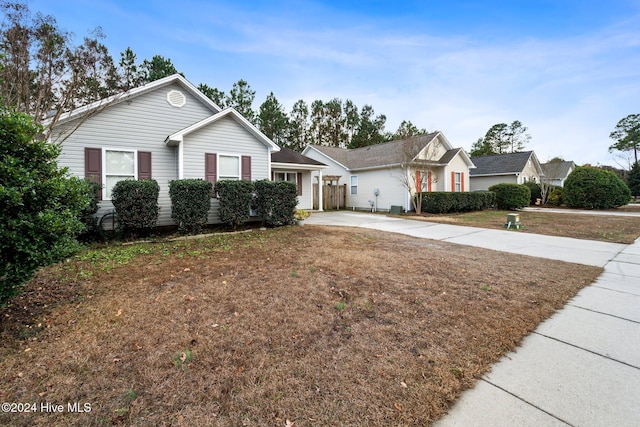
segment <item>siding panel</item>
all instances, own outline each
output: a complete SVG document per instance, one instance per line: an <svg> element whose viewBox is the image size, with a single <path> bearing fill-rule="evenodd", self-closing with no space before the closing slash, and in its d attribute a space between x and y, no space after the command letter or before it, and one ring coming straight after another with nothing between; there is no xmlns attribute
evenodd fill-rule
<svg viewBox="0 0 640 427"><path fill-rule="evenodd" d="M171 206L168 191L168 181L177 178L176 168L177 160L176 148L165 146L164 141L167 136L211 115L211 111L176 83L136 97L128 102L124 101L109 107L88 119L65 140L58 134L53 135L52 142L62 143L62 150L58 160L61 167L68 167L72 175L80 177L85 175L84 148L119 148L134 149L151 153L153 178L157 180L160 187L159 203L161 207L158 225L170 225L174 223L171 217ZM171 90L180 90L187 98L186 106L180 108L173 107L166 102L166 94ZM111 202L105 201L100 205L99 215L112 208ZM76 126L77 122L72 122L61 127L63 133Z"/></svg>

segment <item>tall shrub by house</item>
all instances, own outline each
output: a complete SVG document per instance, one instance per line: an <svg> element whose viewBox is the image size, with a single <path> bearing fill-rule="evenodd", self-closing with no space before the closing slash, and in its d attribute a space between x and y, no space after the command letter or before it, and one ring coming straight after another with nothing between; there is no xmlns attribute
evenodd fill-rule
<svg viewBox="0 0 640 427"><path fill-rule="evenodd" d="M186 233L196 234L200 232L207 222L208 213L210 209L213 186L211 182L200 179L183 179L169 181L169 191L172 207L171 217L177 224L180 231Z"/></svg>
<svg viewBox="0 0 640 427"><path fill-rule="evenodd" d="M509 210L520 209L529 205L531 197L531 193L528 187L525 185L510 183L501 183L489 187L489 191L495 192L495 204L498 209Z"/></svg>
<svg viewBox="0 0 640 427"><path fill-rule="evenodd" d="M251 208L255 190L253 182L245 180L222 180L216 182L215 189L219 202L219 209L218 214L220 221L227 224L235 229L239 226L249 221Z"/></svg>
<svg viewBox="0 0 640 427"><path fill-rule="evenodd" d="M255 182L256 194L256 208L261 221L266 225L272 227L294 224L296 207L298 202L297 195L297 188L294 183L285 181L274 181L263 180Z"/></svg>
<svg viewBox="0 0 640 427"><path fill-rule="evenodd" d="M84 229L81 219L81 213L88 206L91 190L82 179L67 176L66 169L58 167L57 158L60 152L59 146L35 139L42 129L27 115L0 110L0 258L0 304L19 292L23 284L30 279L38 268L58 261L70 255L80 247L75 237Z"/></svg>
<svg viewBox="0 0 640 427"><path fill-rule="evenodd" d="M565 181L562 197L565 205L572 208L601 209L613 208L625 205L629 203L631 196L631 192L628 186L615 173L594 167L578 167L569 175Z"/></svg>
<svg viewBox="0 0 640 427"><path fill-rule="evenodd" d="M628 175L628 185L630 189L632 196L636 197L640 197L640 162L635 162Z"/></svg>
<svg viewBox="0 0 640 427"><path fill-rule="evenodd" d="M144 180L125 180L117 182L114 186L112 192L112 202L118 216L118 221L120 226L125 233L136 235L147 235L156 225L159 214L158 198L160 189L158 183L154 180L142 179Z"/></svg>

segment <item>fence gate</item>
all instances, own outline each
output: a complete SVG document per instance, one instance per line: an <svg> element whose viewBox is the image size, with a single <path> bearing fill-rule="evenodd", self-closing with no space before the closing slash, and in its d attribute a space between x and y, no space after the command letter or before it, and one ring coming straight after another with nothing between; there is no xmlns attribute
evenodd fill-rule
<svg viewBox="0 0 640 427"><path fill-rule="evenodd" d="M346 207L346 194L347 186L346 184L338 185L327 183L323 185L323 210L332 210L341 209ZM318 209L318 184L313 184L313 209Z"/></svg>

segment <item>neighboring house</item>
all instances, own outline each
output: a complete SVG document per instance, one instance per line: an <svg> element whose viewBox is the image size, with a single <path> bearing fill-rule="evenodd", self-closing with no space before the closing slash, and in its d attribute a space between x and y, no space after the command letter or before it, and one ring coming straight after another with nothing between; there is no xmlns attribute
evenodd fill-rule
<svg viewBox="0 0 640 427"><path fill-rule="evenodd" d="M91 178L103 185L98 216L114 208L110 200L113 187L119 180L153 178L160 185L158 225L173 225L168 185L170 180L192 178L205 179L213 183L220 179L239 179L258 180L271 178L271 155L281 149L235 110L231 108L221 109L184 78L177 74L153 82L111 98L62 115L53 131L51 141L63 147L58 160L60 166L67 167L72 175ZM217 214L218 200L212 199L209 223L219 222Z"/></svg>
<svg viewBox="0 0 640 427"><path fill-rule="evenodd" d="M327 168L328 166L320 162L305 156L297 152L287 148L281 148L281 150L271 154L271 179L274 181L289 181L297 184L298 192L298 209L304 209L308 210L313 209L313 186L312 173L321 173L321 170ZM323 210L321 206L319 210Z"/></svg>
<svg viewBox="0 0 640 427"><path fill-rule="evenodd" d="M486 190L493 185L501 183L510 183L523 184L527 182L540 182L541 178L544 174L540 164L533 150L532 151L521 152L473 157L471 159L476 168L472 170L470 174L470 187L471 191Z"/></svg>
<svg viewBox="0 0 640 427"><path fill-rule="evenodd" d="M304 149L303 154L329 166L321 172L333 180L333 184L346 185L346 207L357 209L390 210L391 206L400 206L406 210L413 210L412 196L416 191L416 182L423 186L422 191L469 191L469 170L475 166L462 148L453 148L441 132L434 132L429 134L355 149L348 149L311 145ZM322 183L323 179L322 174L315 174L315 183Z"/></svg>
<svg viewBox="0 0 640 427"><path fill-rule="evenodd" d="M544 177L542 179L543 182L556 186L563 187L566 179L572 171L576 168L576 164L572 161L552 161L547 163L543 163L541 166L544 173Z"/></svg>

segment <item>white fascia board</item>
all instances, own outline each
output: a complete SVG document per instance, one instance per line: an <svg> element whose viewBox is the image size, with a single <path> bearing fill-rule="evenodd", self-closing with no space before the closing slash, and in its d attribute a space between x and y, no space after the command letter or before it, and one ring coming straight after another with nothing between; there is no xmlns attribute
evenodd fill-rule
<svg viewBox="0 0 640 427"><path fill-rule="evenodd" d="M470 178L478 177L495 176L508 176L510 175L519 176L521 172L509 172L505 173L500 173L484 174L480 174L470 175Z"/></svg>
<svg viewBox="0 0 640 427"><path fill-rule="evenodd" d="M303 164L291 163L286 163L272 162L271 165L272 170L305 170L314 171L328 168L330 166L322 165L324 166L316 165Z"/></svg>

